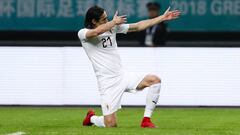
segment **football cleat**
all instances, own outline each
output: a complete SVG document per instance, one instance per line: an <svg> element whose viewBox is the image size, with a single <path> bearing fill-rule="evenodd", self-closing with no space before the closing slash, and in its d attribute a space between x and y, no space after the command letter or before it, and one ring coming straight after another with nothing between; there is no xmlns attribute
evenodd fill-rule
<svg viewBox="0 0 240 135"><path fill-rule="evenodd" d="M90 109L87 114L84 120L83 121L83 126L91 126L94 124L90 122L92 121L90 120L92 116L96 115L95 114L94 110L92 110Z"/></svg>

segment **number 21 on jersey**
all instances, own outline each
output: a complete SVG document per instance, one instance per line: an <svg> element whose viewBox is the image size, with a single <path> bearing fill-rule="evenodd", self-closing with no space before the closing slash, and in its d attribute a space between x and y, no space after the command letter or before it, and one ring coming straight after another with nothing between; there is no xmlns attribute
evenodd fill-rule
<svg viewBox="0 0 240 135"><path fill-rule="evenodd" d="M104 37L106 38L102 38L102 44L103 48L107 48L109 44L111 46L112 46L112 42L110 37Z"/></svg>

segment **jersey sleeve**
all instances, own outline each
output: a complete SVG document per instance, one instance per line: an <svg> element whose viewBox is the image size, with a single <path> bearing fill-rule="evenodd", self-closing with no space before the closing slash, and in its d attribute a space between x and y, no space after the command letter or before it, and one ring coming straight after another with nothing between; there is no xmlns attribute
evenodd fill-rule
<svg viewBox="0 0 240 135"><path fill-rule="evenodd" d="M86 40L86 33L90 30L86 29L82 29L78 32L78 36L80 40Z"/></svg>
<svg viewBox="0 0 240 135"><path fill-rule="evenodd" d="M116 33L120 33L127 34L129 28L129 24L122 24L117 26L116 27Z"/></svg>

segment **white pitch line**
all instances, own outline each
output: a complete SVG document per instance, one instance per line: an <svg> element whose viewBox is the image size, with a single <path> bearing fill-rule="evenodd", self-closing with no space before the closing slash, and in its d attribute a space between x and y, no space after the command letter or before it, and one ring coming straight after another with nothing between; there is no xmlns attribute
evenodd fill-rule
<svg viewBox="0 0 240 135"><path fill-rule="evenodd" d="M16 133L5 134L8 135L23 135L27 133L24 132L14 132Z"/></svg>

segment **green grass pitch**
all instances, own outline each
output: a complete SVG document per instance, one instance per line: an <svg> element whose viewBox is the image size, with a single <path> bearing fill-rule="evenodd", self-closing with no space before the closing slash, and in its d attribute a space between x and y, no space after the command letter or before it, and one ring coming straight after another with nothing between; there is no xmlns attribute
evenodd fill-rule
<svg viewBox="0 0 240 135"><path fill-rule="evenodd" d="M152 121L159 127L156 129L144 129L140 128L140 122L142 118L144 108L123 108L118 113L118 128L100 128L92 126L93 127L83 127L81 124L84 117L88 109L80 107L0 107L0 135L6 135L10 133L23 132L27 135L240 135L240 108L234 108L233 109L227 108L157 108L153 114ZM97 114L101 114L100 108L94 108Z"/></svg>

